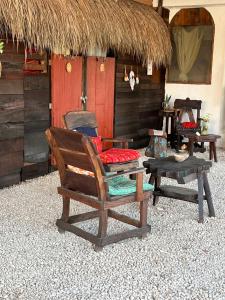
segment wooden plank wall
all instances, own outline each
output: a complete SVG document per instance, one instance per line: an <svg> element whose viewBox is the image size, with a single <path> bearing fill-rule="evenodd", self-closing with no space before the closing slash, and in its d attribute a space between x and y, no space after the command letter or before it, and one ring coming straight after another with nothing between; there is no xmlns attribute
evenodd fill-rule
<svg viewBox="0 0 225 300"><path fill-rule="evenodd" d="M0 55L0 60L2 63L2 75L0 79L0 187L7 186L18 183L20 180L20 172L23 165L23 148L24 126L24 103L23 80L23 75L22 68L24 61L24 52L23 47L19 47L11 42L10 42L5 45L5 49L4 53Z"/></svg>
<svg viewBox="0 0 225 300"><path fill-rule="evenodd" d="M147 146L149 139L147 133L147 129L149 128L162 129L162 120L159 116L159 112L161 108L165 93L165 69L163 68L157 69L153 68L153 76L147 76L147 69L134 59L132 57L119 55L117 59L116 70L116 84L115 107L114 130L114 135L117 137L126 137L134 139L133 147L135 148ZM125 65L127 70L128 76L131 69L132 68L136 75L138 69L140 82L139 85L135 85L134 91L131 90L129 83L124 81L124 77Z"/></svg>
<svg viewBox="0 0 225 300"><path fill-rule="evenodd" d="M32 178L38 175L42 175L48 173L48 166L49 148L45 136L45 131L50 125L50 118L49 107L50 97L49 74L41 74L39 75L29 75L24 77L24 105L25 109L24 118L24 127L25 131L24 142L24 167L22 171L22 179Z"/></svg>

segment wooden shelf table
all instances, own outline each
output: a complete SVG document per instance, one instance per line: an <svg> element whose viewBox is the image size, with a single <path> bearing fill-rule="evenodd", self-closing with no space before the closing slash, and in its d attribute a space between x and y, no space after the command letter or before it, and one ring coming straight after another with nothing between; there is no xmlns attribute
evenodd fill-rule
<svg viewBox="0 0 225 300"><path fill-rule="evenodd" d="M177 199L194 203L198 204L199 223L203 223L204 219L203 214L203 200L207 200L208 209L210 217L215 217L215 213L209 184L207 174L212 166L212 162L197 158L192 156L182 162L176 162L173 156L169 156L171 157L156 159L150 159L143 162L147 174L151 174L149 181L150 184L155 184L155 188L154 193L153 204L156 205L158 201L160 196L165 197ZM177 186L167 185L161 185L161 177L165 177L169 178L174 179L180 184L185 184L194 180L197 180L198 184L198 190L191 189Z"/></svg>

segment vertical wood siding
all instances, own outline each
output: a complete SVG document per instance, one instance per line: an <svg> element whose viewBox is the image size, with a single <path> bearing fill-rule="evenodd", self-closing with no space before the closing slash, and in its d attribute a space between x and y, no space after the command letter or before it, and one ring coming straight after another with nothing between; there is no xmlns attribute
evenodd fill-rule
<svg viewBox="0 0 225 300"><path fill-rule="evenodd" d="M152 76L147 76L147 71L145 66L143 66L132 58L128 56L124 56L120 55L117 60L116 75L116 85L115 108L115 137L124 137L133 138L134 140L133 147L144 147L148 142L149 138L147 134L147 129L150 128L161 129L162 124L162 120L159 116L159 112L161 109L165 93L165 70L161 68L158 70L154 67ZM131 89L129 83L124 81L124 76L125 64L127 70L128 76L131 69L132 68L136 76L137 70L138 70L140 82L139 85L135 85L133 92Z"/></svg>
<svg viewBox="0 0 225 300"><path fill-rule="evenodd" d="M82 94L82 57L78 57L71 59L67 59L61 56L57 55L53 55L52 60L52 125L58 127L63 127L62 116L69 111L76 110L81 110L82 107L80 98ZM71 62L72 68L71 74L66 71L66 64Z"/></svg>
<svg viewBox="0 0 225 300"><path fill-rule="evenodd" d="M88 98L87 103L87 110L96 113L97 122L99 127L98 131L99 135L106 137L113 137L113 130L114 108L114 99L115 77L115 58L108 58L104 60L101 58L97 59L94 57L89 57L87 60L87 94ZM104 69L101 70L101 64L104 64Z"/></svg>

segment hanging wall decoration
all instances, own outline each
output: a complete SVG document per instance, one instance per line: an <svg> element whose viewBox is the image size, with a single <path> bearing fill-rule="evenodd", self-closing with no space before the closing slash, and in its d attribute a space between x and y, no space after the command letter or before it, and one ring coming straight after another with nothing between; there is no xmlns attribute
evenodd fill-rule
<svg viewBox="0 0 225 300"><path fill-rule="evenodd" d="M66 67L66 71L69 73L73 72L72 71L72 64L69 62L67 62Z"/></svg>
<svg viewBox="0 0 225 300"><path fill-rule="evenodd" d="M4 42L0 42L0 54L3 54L4 44ZM1 79L2 69L2 64L0 60L0 77Z"/></svg>
<svg viewBox="0 0 225 300"><path fill-rule="evenodd" d="M137 71L136 80L136 84L137 86L140 82L139 76L138 73L138 68L137 66Z"/></svg>
<svg viewBox="0 0 225 300"><path fill-rule="evenodd" d="M133 71L131 66L131 70L129 74L129 79L130 85L132 92L134 90L135 82L136 84L135 75Z"/></svg>
<svg viewBox="0 0 225 300"><path fill-rule="evenodd" d="M126 68L126 64L125 66L124 75L124 81L127 82L129 81L129 79Z"/></svg>

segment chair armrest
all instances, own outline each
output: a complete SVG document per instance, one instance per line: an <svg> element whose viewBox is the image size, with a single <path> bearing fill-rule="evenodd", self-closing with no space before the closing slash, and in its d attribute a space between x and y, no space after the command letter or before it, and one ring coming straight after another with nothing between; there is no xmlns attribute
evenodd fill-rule
<svg viewBox="0 0 225 300"><path fill-rule="evenodd" d="M104 176L104 182L106 182L113 178L118 177L122 175L128 175L142 173L147 169L144 168L136 168L126 171L124 171L119 173L107 176Z"/></svg>
<svg viewBox="0 0 225 300"><path fill-rule="evenodd" d="M129 142L133 142L133 139L119 138L102 138L102 141L105 142L117 143L122 144L122 148L128 148L128 144Z"/></svg>

